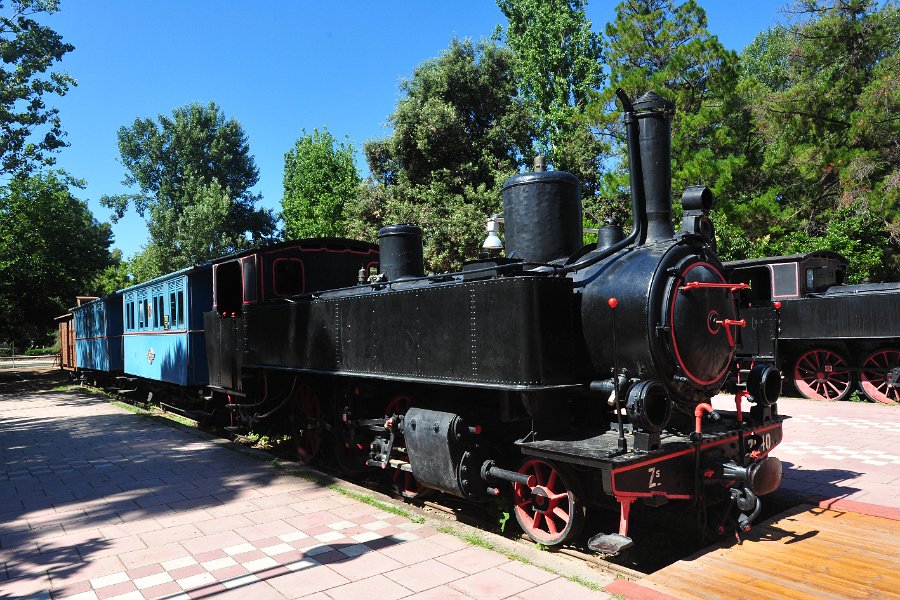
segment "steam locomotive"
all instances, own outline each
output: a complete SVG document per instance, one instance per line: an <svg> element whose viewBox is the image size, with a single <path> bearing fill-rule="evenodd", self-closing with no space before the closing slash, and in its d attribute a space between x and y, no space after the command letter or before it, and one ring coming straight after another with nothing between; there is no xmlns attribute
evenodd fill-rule
<svg viewBox="0 0 900 600"><path fill-rule="evenodd" d="M739 335L736 357L748 363L760 360L783 366L795 389L806 398L817 400L841 400L853 391L857 382L864 395L873 401L889 404L900 403L900 282L844 285L849 261L835 252L820 250L804 254L748 259L724 264L729 281L748 284L749 288L740 292L741 313L755 325Z"/></svg>
<svg viewBox="0 0 900 600"><path fill-rule="evenodd" d="M286 414L301 458L310 461L328 453L347 474L375 468L391 474L398 488L409 498L433 489L478 501L509 493L517 521L528 535L544 545L562 545L579 535L591 506L619 509L619 531L592 536L588 547L609 554L632 545L628 532L632 504L691 506L698 512L718 510L717 530L748 530L761 509L759 497L779 487L781 463L768 453L781 441L783 417L777 411L781 376L764 363L741 373L734 411L713 411L709 401L731 371L737 330L747 324L736 312L735 295L747 286L727 281L716 254L709 215L713 194L705 187L689 187L682 196L686 216L678 234L673 230L671 201L671 103L652 92L633 102L620 90L628 142L633 228L627 236L614 223L600 229L598 243L584 246L579 182L572 174L542 169L512 177L503 185L505 257L498 250L500 217L489 221L486 252L456 273L424 274L421 229L405 223L380 230L379 266L373 274L370 256L360 259L356 285L255 301L258 292L226 260L213 265L213 309L204 315L210 389L227 404L233 423Z"/></svg>

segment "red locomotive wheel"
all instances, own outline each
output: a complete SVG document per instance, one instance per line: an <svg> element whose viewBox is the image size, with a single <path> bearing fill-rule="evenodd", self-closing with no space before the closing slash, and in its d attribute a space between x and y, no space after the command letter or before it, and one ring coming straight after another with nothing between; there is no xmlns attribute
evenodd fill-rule
<svg viewBox="0 0 900 600"><path fill-rule="evenodd" d="M405 498L410 499L415 499L423 496L432 491L432 490L421 485L415 478L411 472L402 470L398 468L392 468L388 470L392 486L396 492ZM389 402L385 408L385 415L389 417L395 414L404 414L410 407L413 401L408 396L400 395L395 397ZM398 437L395 441L395 447L399 446L403 447L405 443L402 437ZM401 459L408 461L408 456L401 453Z"/></svg>
<svg viewBox="0 0 900 600"><path fill-rule="evenodd" d="M296 396L294 409L291 413L291 432L300 462L308 464L315 460L321 450L322 440L322 432L321 428L322 418L320 399L308 385L301 385Z"/></svg>
<svg viewBox="0 0 900 600"><path fill-rule="evenodd" d="M844 398L851 390L853 380L846 361L841 355L826 349L812 349L803 354L796 362L794 368L794 384L798 391L806 398L817 400L835 401Z"/></svg>
<svg viewBox="0 0 900 600"><path fill-rule="evenodd" d="M900 350L894 349L884 349L873 352L865 361L860 376L860 387L867 397L877 402L892 404L900 403L900 387L892 384L892 373L900 372Z"/></svg>
<svg viewBox="0 0 900 600"><path fill-rule="evenodd" d="M514 510L517 521L524 531L537 542L549 546L561 545L579 534L586 519L586 506L577 480L567 471L549 462L538 459L525 460L518 471L523 474L534 476L537 483L534 489L518 483L514 484Z"/></svg>

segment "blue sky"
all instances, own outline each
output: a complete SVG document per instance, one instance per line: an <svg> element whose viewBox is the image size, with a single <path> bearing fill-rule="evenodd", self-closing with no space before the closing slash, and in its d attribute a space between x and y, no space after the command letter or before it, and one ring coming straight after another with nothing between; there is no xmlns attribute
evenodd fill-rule
<svg viewBox="0 0 900 600"><path fill-rule="evenodd" d="M66 97L49 100L58 108L71 145L58 154L58 166L87 181L87 188L76 193L88 202L98 221L108 221L111 213L97 202L102 195L129 191L121 184L125 172L119 160L116 131L139 117L155 117L187 103L214 101L242 124L261 175L255 191L263 195L262 205L278 210L282 192L283 157L303 131L326 126L338 139L347 136L358 150L364 141L390 134L385 122L399 98L398 83L423 61L439 55L453 37L481 39L506 22L493 0L456 0L452 2L402 0L325 2L204 0L62 0L60 13L41 19L77 48L63 59L60 67L79 81ZM708 13L709 29L729 48L741 50L757 35L780 19L785 0L699 0ZM114 228L116 246L129 258L148 240L143 221L131 210ZM597 32L615 15L613 0L593 0L586 10Z"/></svg>

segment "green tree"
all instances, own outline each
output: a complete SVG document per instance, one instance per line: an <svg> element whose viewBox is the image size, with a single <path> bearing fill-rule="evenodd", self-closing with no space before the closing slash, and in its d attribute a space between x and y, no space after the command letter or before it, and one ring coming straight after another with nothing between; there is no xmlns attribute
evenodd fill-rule
<svg viewBox="0 0 900 600"><path fill-rule="evenodd" d="M427 61L415 68L413 76L401 83L402 96L389 120L395 129L388 139L369 142L363 147L372 177L361 189L359 196L345 207L348 235L373 239L379 226L391 223L414 222L426 231L426 264L435 271L458 267L464 259L476 255L484 236L484 222L489 215L500 210L500 188L507 177L515 173L530 154L534 132L527 109L518 94L512 63L514 59L511 51L492 43L452 40L450 47L440 57Z"/></svg>
<svg viewBox="0 0 900 600"><path fill-rule="evenodd" d="M604 52L610 70L608 85L588 109L593 122L613 140L619 157L619 166L605 173L602 185L603 211L621 216L625 214L629 203L626 157L620 108L615 102L615 89L622 88L634 99L652 89L676 104L676 112L672 126L673 196L678 198L685 187L699 183L708 185L719 200L720 207L738 196L743 188L742 177L750 165L746 153L750 127L749 115L737 93L737 54L725 49L716 37L708 31L705 11L692 0L678 4L673 0L627 0L616 6L616 18L605 27Z"/></svg>
<svg viewBox="0 0 900 600"><path fill-rule="evenodd" d="M46 97L54 94L62 96L77 82L65 72L49 71L64 55L74 49L73 45L63 42L62 37L50 28L40 24L33 17L39 13L52 14L58 10L59 3L55 0L13 0L7 3L0 0L0 117L0 172L9 174L53 164L54 160L50 153L67 145L63 140L64 134L58 114L58 109L46 106Z"/></svg>
<svg viewBox="0 0 900 600"><path fill-rule="evenodd" d="M284 237L293 238L343 236L345 232L343 210L346 203L353 200L358 192L361 179L355 165L355 152L349 140L339 143L324 127L321 133L316 129L309 135L304 131L291 150L285 154L284 185L284 195L281 202Z"/></svg>
<svg viewBox="0 0 900 600"><path fill-rule="evenodd" d="M128 287L134 283L134 279L130 272L130 265L128 261L123 258L121 250L116 248L111 251L109 259L110 263L95 278L88 293L91 295L103 296L108 295L118 290Z"/></svg>
<svg viewBox="0 0 900 600"><path fill-rule="evenodd" d="M91 290L97 274L110 264L109 248L112 238L110 224L96 222L84 201L75 198L69 189L79 183L59 171L30 176L19 176L12 179L7 186L0 188L0 273L0 309L4 317L0 321L0 339L29 340L40 338L53 327L53 318L73 304L75 296Z"/></svg>
<svg viewBox="0 0 900 600"><path fill-rule="evenodd" d="M599 35L592 31L584 10L586 0L498 0L498 5L508 20L504 41L515 54L514 72L523 96L536 121L538 147L559 168L566 166L574 171L583 170L582 164L596 164L597 155L604 150L585 124L583 114L591 99L603 83L602 48ZM595 175L587 180L597 180Z"/></svg>
<svg viewBox="0 0 900 600"><path fill-rule="evenodd" d="M791 9L792 19L761 34L742 54L744 92L754 110L763 159L757 196L777 205L772 235L756 248L760 254L773 254L795 249L798 243L812 247L817 243L847 253L857 272L855 277L900 278L900 125L900 92L896 83L900 78L900 7L892 0L879 5L869 0L800 0ZM877 249L882 256L871 257L871 248Z"/></svg>
<svg viewBox="0 0 900 600"><path fill-rule="evenodd" d="M155 276L258 244L272 235L275 229L275 219L271 211L254 207L260 198L250 190L258 182L258 171L242 127L234 118L228 119L214 102L205 105L194 103L175 109L172 116L159 115L156 120L137 118L130 127L119 128L118 139L122 161L127 171L123 184L138 187L139 193L101 197L101 203L114 210L113 221L121 218L131 204L141 217L147 218L150 241L137 263L143 265L142 276Z"/></svg>

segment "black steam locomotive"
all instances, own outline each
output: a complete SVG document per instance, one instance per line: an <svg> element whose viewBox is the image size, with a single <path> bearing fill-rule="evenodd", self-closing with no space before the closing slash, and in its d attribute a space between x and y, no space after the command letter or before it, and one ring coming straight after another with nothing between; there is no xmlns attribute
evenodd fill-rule
<svg viewBox="0 0 900 600"><path fill-rule="evenodd" d="M778 488L781 464L767 453L782 440L782 418L776 409L781 380L773 368L760 365L744 375L734 411L714 412L708 401L731 371L736 329L746 324L736 313L734 294L744 287L727 282L714 250L708 213L713 200L708 189L696 186L684 192L685 222L677 236L672 228L670 150L672 103L650 92L633 104L621 91L628 142L634 228L627 237L615 225L601 229L597 245L584 246L579 181L569 173L541 171L514 176L503 185L506 256L484 255L456 273L424 275L421 230L411 225L388 226L380 231L380 272L372 275L362 263L358 285L258 303L215 308L205 318L212 388L226 396L235 414L258 414L266 396L292 402L291 424L301 456L310 460L330 442L335 463L350 474L372 467L390 473L405 496L433 490L477 500L510 493L519 525L535 540L546 545L564 544L580 532L589 507L617 507L621 515L618 533L594 535L588 546L608 554L628 546L629 509L636 500L653 507L671 504L720 511L719 529L748 529L760 510L759 497ZM496 222L488 225L495 241Z"/></svg>
<svg viewBox="0 0 900 600"><path fill-rule="evenodd" d="M743 314L754 326L740 332L736 356L746 362L760 360L781 366L799 393L805 397L817 400L841 400L853 391L856 385L871 400L888 404L900 403L900 282L844 285L848 262L842 255L825 250L810 253L734 261L725 265L729 281L750 285L740 292Z"/></svg>

